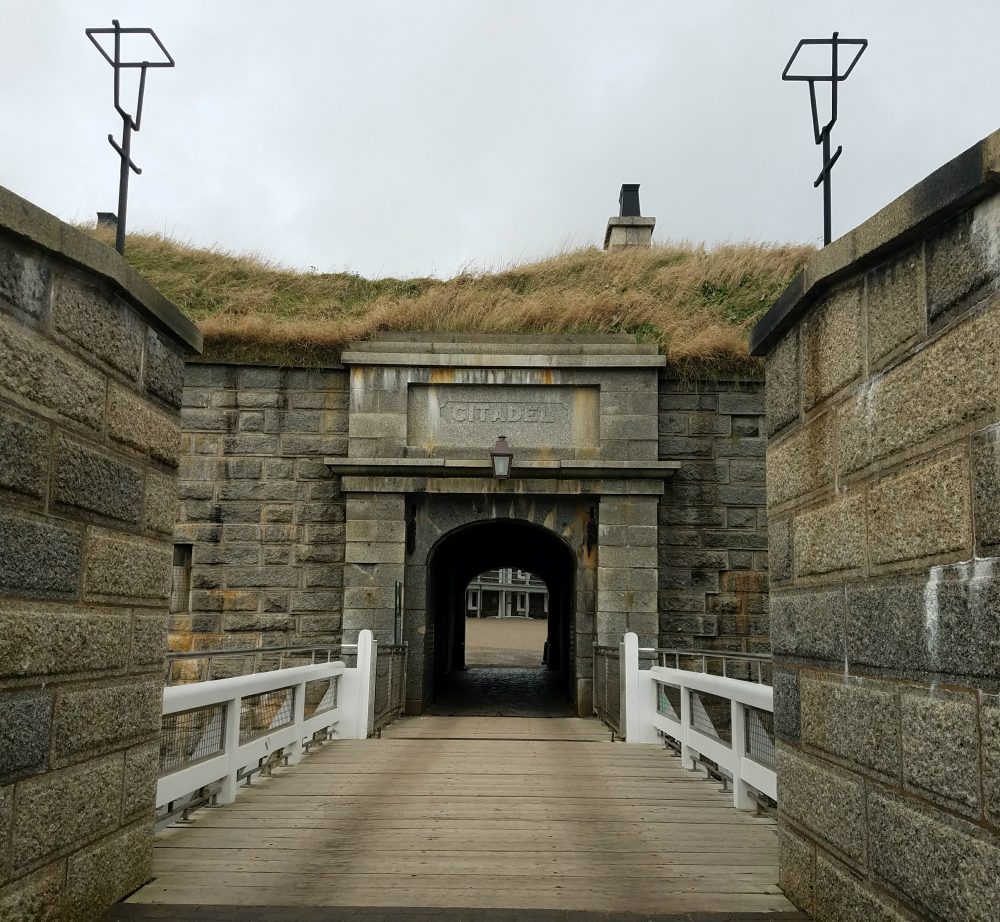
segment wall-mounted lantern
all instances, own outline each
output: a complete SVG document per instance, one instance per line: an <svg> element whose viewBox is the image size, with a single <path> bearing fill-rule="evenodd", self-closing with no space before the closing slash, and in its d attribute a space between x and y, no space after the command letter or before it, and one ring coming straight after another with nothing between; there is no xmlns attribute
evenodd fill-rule
<svg viewBox="0 0 1000 922"><path fill-rule="evenodd" d="M500 435L490 453L491 460L493 468L493 475L495 479L509 479L513 453L504 435Z"/></svg>

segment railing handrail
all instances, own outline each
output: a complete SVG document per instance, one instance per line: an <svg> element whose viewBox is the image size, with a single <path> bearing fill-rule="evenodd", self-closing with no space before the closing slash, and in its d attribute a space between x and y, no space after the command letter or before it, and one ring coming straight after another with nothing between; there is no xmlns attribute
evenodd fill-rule
<svg viewBox="0 0 1000 922"><path fill-rule="evenodd" d="M710 658L739 659L768 662L773 660L773 653L755 653L736 651L724 651L669 648L640 648L640 652L653 652L660 654L698 658Z"/></svg>
<svg viewBox="0 0 1000 922"><path fill-rule="evenodd" d="M655 665L650 671L654 682L658 682L680 688L685 688L714 695L749 706L768 711L773 711L773 689L769 686L743 680L686 670L680 670Z"/></svg>
<svg viewBox="0 0 1000 922"><path fill-rule="evenodd" d="M325 644L317 644L305 646L288 646L229 648L224 648L195 651L181 651L169 652L165 655L167 660L182 659L191 659L222 656L246 656L270 653L304 653L320 651L329 652L337 652L343 648L357 645Z"/></svg>
<svg viewBox="0 0 1000 922"><path fill-rule="evenodd" d="M164 688L163 703L163 715L206 707L261 693L343 674L346 667L342 661L331 662L290 668Z"/></svg>

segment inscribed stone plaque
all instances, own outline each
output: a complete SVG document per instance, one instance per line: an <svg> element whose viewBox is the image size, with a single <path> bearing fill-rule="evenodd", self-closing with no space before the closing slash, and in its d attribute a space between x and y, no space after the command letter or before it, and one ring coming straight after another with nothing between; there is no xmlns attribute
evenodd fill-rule
<svg viewBox="0 0 1000 922"><path fill-rule="evenodd" d="M596 448L599 444L599 387L566 386L472 385L411 385L408 389L408 444L425 450L469 448L479 454L492 447L498 435L506 435L514 448L539 449L563 449Z"/></svg>

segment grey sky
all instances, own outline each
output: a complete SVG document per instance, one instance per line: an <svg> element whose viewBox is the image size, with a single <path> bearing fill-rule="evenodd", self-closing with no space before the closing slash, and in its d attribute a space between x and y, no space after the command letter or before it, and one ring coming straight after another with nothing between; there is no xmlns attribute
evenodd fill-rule
<svg viewBox="0 0 1000 922"><path fill-rule="evenodd" d="M655 239L819 241L821 198L810 186L821 164L810 133L807 87L779 82L781 67L800 36L867 36L872 44L844 89L835 140L846 148L834 176L834 233L848 230L936 167L1000 125L995 66L1000 5L993 0L837 0L364 0L129 0L0 0L0 183L69 221L116 208L117 168L105 135L121 130L111 105L111 69L83 36L86 25L152 25L177 59L177 69L150 72L143 129L132 152L145 173L132 182L130 226L318 270L351 269L369 275L451 275L465 266L497 266L600 240L622 182L640 182L643 212L658 217Z"/></svg>

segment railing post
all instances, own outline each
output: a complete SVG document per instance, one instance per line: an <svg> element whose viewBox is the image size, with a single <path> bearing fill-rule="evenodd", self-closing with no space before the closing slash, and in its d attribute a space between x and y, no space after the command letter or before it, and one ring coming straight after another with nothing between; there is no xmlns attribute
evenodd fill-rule
<svg viewBox="0 0 1000 922"><path fill-rule="evenodd" d="M359 633L357 648L357 681L356 720L357 738L366 739L373 731L374 725L375 684L377 647L371 630L365 629Z"/></svg>
<svg viewBox="0 0 1000 922"><path fill-rule="evenodd" d="M293 695L292 705L293 723L296 732L295 739L286 750L287 764L292 765L297 764L301 759L303 754L302 727L304 720L305 688L305 681L290 688L289 693Z"/></svg>
<svg viewBox="0 0 1000 922"><path fill-rule="evenodd" d="M688 770L696 770L697 765L688 742L688 738L691 725L691 710L690 689L684 684L680 685L681 705L681 757L682 767Z"/></svg>
<svg viewBox="0 0 1000 922"><path fill-rule="evenodd" d="M240 735L240 722L242 698L238 696L228 701L226 705L224 728L224 750L226 757L227 772L216 798L216 803L221 804L231 803L235 801L238 782L238 754Z"/></svg>
<svg viewBox="0 0 1000 922"><path fill-rule="evenodd" d="M733 762L731 767L733 786L733 799L734 805L737 809L746 810L752 809L754 805L750 795L750 788L742 778L742 761L746 753L746 714L744 704L731 699L731 729Z"/></svg>

